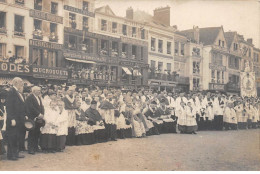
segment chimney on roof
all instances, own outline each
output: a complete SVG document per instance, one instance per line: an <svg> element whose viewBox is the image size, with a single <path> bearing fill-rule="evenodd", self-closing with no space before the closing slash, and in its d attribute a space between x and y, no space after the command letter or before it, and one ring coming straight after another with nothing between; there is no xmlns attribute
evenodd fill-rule
<svg viewBox="0 0 260 174"><path fill-rule="evenodd" d="M168 6L165 7L157 8L154 10L154 17L153 15L154 20L156 20L158 22L167 26L170 26L170 7Z"/></svg>
<svg viewBox="0 0 260 174"><path fill-rule="evenodd" d="M199 37L200 36L199 33L199 27L197 26L193 26L193 29L194 33L193 31L194 35L194 39L198 44L200 42Z"/></svg>
<svg viewBox="0 0 260 174"><path fill-rule="evenodd" d="M253 39L252 38L248 38L247 41L248 43L253 44Z"/></svg>
<svg viewBox="0 0 260 174"><path fill-rule="evenodd" d="M133 9L134 8L130 7L128 9L127 7L126 14L126 18L129 19L133 20L133 12L134 14Z"/></svg>

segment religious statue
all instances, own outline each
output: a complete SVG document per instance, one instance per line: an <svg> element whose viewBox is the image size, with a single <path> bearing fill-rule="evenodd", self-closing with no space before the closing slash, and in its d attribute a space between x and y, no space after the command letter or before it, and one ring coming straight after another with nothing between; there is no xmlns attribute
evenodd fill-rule
<svg viewBox="0 0 260 174"><path fill-rule="evenodd" d="M245 66L245 70L243 71L247 72L251 72L250 65L249 66L249 61L246 61Z"/></svg>

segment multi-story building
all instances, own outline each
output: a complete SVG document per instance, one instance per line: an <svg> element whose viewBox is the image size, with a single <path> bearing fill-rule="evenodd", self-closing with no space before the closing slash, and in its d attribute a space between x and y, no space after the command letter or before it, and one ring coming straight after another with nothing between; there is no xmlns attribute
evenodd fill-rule
<svg viewBox="0 0 260 174"><path fill-rule="evenodd" d="M203 74L203 65L202 67L203 58L202 56L203 44L200 43L199 36L199 28L195 26L193 28L193 32L189 32L185 31L179 32L181 34L187 37L188 41L186 45L186 51L184 52L185 56L187 63L183 65L182 66L186 65L185 70L187 70L182 72L182 73L185 72L186 76L190 77L189 78L189 80L190 90L194 91L198 91L202 90ZM185 61L185 59L179 59ZM178 55L177 53L177 49L176 52L177 56ZM176 59L176 63L177 61L178 59ZM178 43L175 44L178 45Z"/></svg>
<svg viewBox="0 0 260 174"><path fill-rule="evenodd" d="M67 69L64 68L64 62L62 53L63 43L63 0L52 0L48 1L40 0L31 1L28 5L29 9L30 25L28 25L32 27L25 27L33 30L29 33L31 37L29 41L29 63L32 67L32 76L31 81L34 83L41 83L44 81L50 82L50 81L59 83L59 80L67 80Z"/></svg>
<svg viewBox="0 0 260 174"><path fill-rule="evenodd" d="M256 77L255 77L256 79L256 87L258 96L260 96L260 49L256 48L254 48L253 50L253 54L254 60L253 58L253 63L254 69L253 67Z"/></svg>
<svg viewBox="0 0 260 174"><path fill-rule="evenodd" d="M228 57L228 51L227 42L224 33L223 27L221 26L222 27L218 27L200 28L194 27L193 29L189 30L182 31L187 37L191 39L196 40L196 38L199 38L199 42L203 44L203 48L202 52L203 60L201 65L203 68L201 88L201 90L210 90L225 91L225 84L227 83L228 79L227 67Z"/></svg>
<svg viewBox="0 0 260 174"><path fill-rule="evenodd" d="M172 90L178 91L182 90L186 88L188 90L189 81L187 76L185 79L186 72L185 71L186 63L185 59L179 60L174 53L175 49L175 36L179 39L178 42L178 48L176 48L179 51L180 57L185 57L184 54L185 45L187 42L187 38L176 33L176 27L170 26L170 7L166 7L154 9L154 16L150 15L143 11L138 10L134 11L130 8L127 14L131 14L132 18L137 21L143 22L145 27L148 29L148 62L149 66L148 79L149 88L154 89L161 90L174 91Z"/></svg>
<svg viewBox="0 0 260 174"><path fill-rule="evenodd" d="M29 11L30 1L22 0L1 0L0 3L1 8L0 9L0 58L2 61L0 62L1 66L0 67L2 82L8 82L11 80L10 75L14 75L26 77L29 73L29 67L26 63L28 62L29 58L29 47L28 45L29 41L32 37L31 32L32 34L32 27L26 27L28 26L32 26L32 21L30 20Z"/></svg>
<svg viewBox="0 0 260 174"><path fill-rule="evenodd" d="M100 62L102 59L96 56L97 45L97 41L91 37L87 37L87 32L93 32L94 28L95 8L94 0L80 0L72 1L66 0L63 7L64 13L64 44L63 55L66 66L69 70L69 76L68 82L70 83L90 85L91 80L93 80L94 73L93 72L96 61Z"/></svg>
<svg viewBox="0 0 260 174"><path fill-rule="evenodd" d="M122 86L125 88L135 88L139 86L147 86L147 78L148 66L147 62L148 56L147 52L148 46L148 41L147 43L148 35L147 29L143 23L136 21L131 17L133 13L132 9L128 9L126 12L126 17L120 17L116 16L109 6L104 6L99 8L95 12L96 15L95 20L95 36L98 42L97 47L97 55L105 59L106 64L103 64L97 67L98 70L102 72L110 72L114 75L111 77L110 81L118 85L116 86Z"/></svg>
<svg viewBox="0 0 260 174"><path fill-rule="evenodd" d="M226 86L226 91L228 92L235 93L239 93L240 91L240 81L241 63L242 55L240 47L239 40L237 32L225 32L225 37L227 42L227 46L229 51L228 58L227 63L228 61L227 70L228 76L228 80Z"/></svg>

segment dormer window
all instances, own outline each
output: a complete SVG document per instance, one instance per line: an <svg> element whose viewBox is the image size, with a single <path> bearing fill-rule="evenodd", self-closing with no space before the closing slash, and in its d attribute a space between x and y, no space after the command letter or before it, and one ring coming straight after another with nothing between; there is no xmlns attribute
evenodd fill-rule
<svg viewBox="0 0 260 174"><path fill-rule="evenodd" d="M238 50L238 44L236 43L233 44L233 49L234 51Z"/></svg>

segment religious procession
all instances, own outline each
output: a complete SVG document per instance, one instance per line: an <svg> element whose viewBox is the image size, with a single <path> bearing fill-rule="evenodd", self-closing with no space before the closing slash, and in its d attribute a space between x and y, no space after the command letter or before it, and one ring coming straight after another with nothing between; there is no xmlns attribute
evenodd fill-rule
<svg viewBox="0 0 260 174"><path fill-rule="evenodd" d="M64 152L66 146L75 146L88 145L128 138L145 138L151 136L169 133L196 134L200 131L223 130L255 129L260 128L260 123L259 116L260 112L259 103L259 98L251 97L242 97L234 95L229 95L218 93L172 93L142 90L136 91L124 91L116 89L104 89L102 90L97 87L95 89L79 88L75 85L69 86L45 85L47 86L35 86L24 88L24 84L23 79L16 77L12 81L12 85L2 87L0 95L1 101L0 105L1 127L0 141L1 143L1 155L7 154L7 159L16 161L20 158L25 158L19 152L28 150L28 154Z"/></svg>

